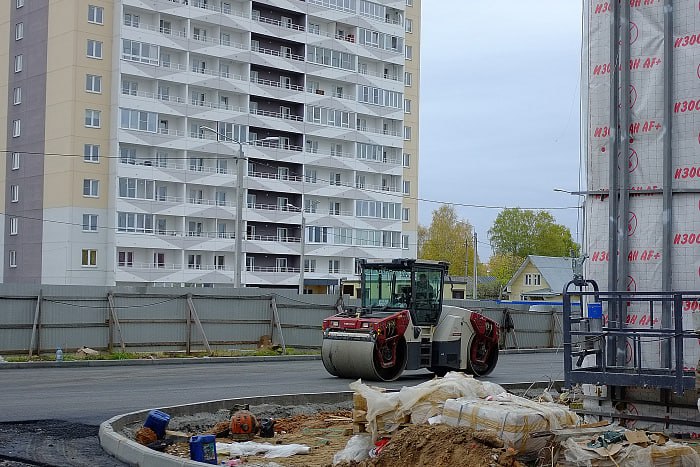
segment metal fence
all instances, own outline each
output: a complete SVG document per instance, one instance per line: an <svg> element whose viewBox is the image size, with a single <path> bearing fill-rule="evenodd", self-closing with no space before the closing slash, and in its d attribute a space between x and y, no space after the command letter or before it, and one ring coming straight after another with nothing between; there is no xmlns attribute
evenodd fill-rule
<svg viewBox="0 0 700 467"><path fill-rule="evenodd" d="M58 348L73 350L85 346L96 350L141 352L164 351L221 351L250 348L256 345L262 336L270 336L274 343L300 348L319 348L322 340L321 324L323 319L335 312L338 297L329 295L299 295L289 290L243 289L174 289L140 287L16 286L0 285L0 354L33 354L53 352ZM559 347L561 343L561 307L547 306L538 311L528 311L530 307L499 302L464 300L448 300L445 304L478 310L499 323L503 329L502 348L528 348ZM356 299L346 299L345 304L355 306L360 305Z"/></svg>

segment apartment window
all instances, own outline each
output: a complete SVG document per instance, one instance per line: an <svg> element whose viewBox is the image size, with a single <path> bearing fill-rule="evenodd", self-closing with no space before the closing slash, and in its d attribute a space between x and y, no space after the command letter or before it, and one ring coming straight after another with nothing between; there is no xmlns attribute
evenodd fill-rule
<svg viewBox="0 0 700 467"><path fill-rule="evenodd" d="M404 109L405 113L410 114L411 112L411 105L412 103L410 99L404 99Z"/></svg>
<svg viewBox="0 0 700 467"><path fill-rule="evenodd" d="M129 13L125 13L124 16L124 24L128 26L132 26L133 27L138 28L140 23L140 16L135 14Z"/></svg>
<svg viewBox="0 0 700 467"><path fill-rule="evenodd" d="M17 235L18 233L18 218L16 217L10 217L9 230L9 234L12 235Z"/></svg>
<svg viewBox="0 0 700 467"><path fill-rule="evenodd" d="M152 132L157 132L158 117L158 113L137 110L133 109L127 109L121 108L121 117L120 124L121 128L126 129L138 130Z"/></svg>
<svg viewBox="0 0 700 467"><path fill-rule="evenodd" d="M23 22L20 22L15 24L15 40L17 41L23 39L24 30L23 26Z"/></svg>
<svg viewBox="0 0 700 467"><path fill-rule="evenodd" d="M524 285L529 286L537 286L541 285L541 275L532 273L530 274L525 274L524 279Z"/></svg>
<svg viewBox="0 0 700 467"><path fill-rule="evenodd" d="M404 77L404 81L406 86L412 86L412 73L410 72L405 72Z"/></svg>
<svg viewBox="0 0 700 467"><path fill-rule="evenodd" d="M84 144L84 162L99 162L99 158L100 146L95 144Z"/></svg>
<svg viewBox="0 0 700 467"><path fill-rule="evenodd" d="M13 131L12 136L15 137L19 137L21 134L21 120L17 119L13 121Z"/></svg>
<svg viewBox="0 0 700 467"><path fill-rule="evenodd" d="M11 202L15 203L19 201L19 186L17 185L10 185L10 196Z"/></svg>
<svg viewBox="0 0 700 467"><path fill-rule="evenodd" d="M83 186L83 196L90 197L99 197L99 180L93 179L84 179Z"/></svg>
<svg viewBox="0 0 700 467"><path fill-rule="evenodd" d="M88 5L88 22L98 24L103 24L104 9L105 8L93 5Z"/></svg>
<svg viewBox="0 0 700 467"><path fill-rule="evenodd" d="M87 41L87 56L90 58L102 59L102 50L103 42L89 39Z"/></svg>
<svg viewBox="0 0 700 467"><path fill-rule="evenodd" d="M158 268L164 268L165 266L165 253L154 253L154 266Z"/></svg>
<svg viewBox="0 0 700 467"><path fill-rule="evenodd" d="M223 255L215 255L214 258L214 265L215 269L219 269L221 270L225 269L225 256Z"/></svg>
<svg viewBox="0 0 700 467"><path fill-rule="evenodd" d="M412 19L405 18L405 31L409 33L412 33Z"/></svg>
<svg viewBox="0 0 700 467"><path fill-rule="evenodd" d="M13 105L17 105L21 104L22 100L22 88L20 87L15 87L13 90Z"/></svg>
<svg viewBox="0 0 700 467"><path fill-rule="evenodd" d="M328 272L331 273L340 273L340 260L329 260L328 263Z"/></svg>
<svg viewBox="0 0 700 467"><path fill-rule="evenodd" d="M134 251L118 251L118 266L123 267L133 267Z"/></svg>
<svg viewBox="0 0 700 467"><path fill-rule="evenodd" d="M16 268L17 266L16 250L9 250L8 255L9 263L9 267L12 268Z"/></svg>
<svg viewBox="0 0 700 467"><path fill-rule="evenodd" d="M404 140L408 141L412 139L412 128L409 126L405 126L404 129Z"/></svg>
<svg viewBox="0 0 700 467"><path fill-rule="evenodd" d="M12 154L11 165L11 169L14 170L18 170L20 167L20 153L18 152L13 152Z"/></svg>
<svg viewBox="0 0 700 467"><path fill-rule="evenodd" d="M19 54L14 57L14 73L21 72L23 68L23 54Z"/></svg>
<svg viewBox="0 0 700 467"><path fill-rule="evenodd" d="M304 268L305 272L316 272L316 260L314 259L305 259L304 262Z"/></svg>
<svg viewBox="0 0 700 467"><path fill-rule="evenodd" d="M86 81L85 90L88 92L101 93L101 82L102 76L97 75L86 74Z"/></svg>
<svg viewBox="0 0 700 467"><path fill-rule="evenodd" d="M89 109L85 109L85 127L92 128L100 128L100 122L101 112L97 110Z"/></svg>
<svg viewBox="0 0 700 467"><path fill-rule="evenodd" d="M402 162L403 167L407 168L410 167L410 162L411 154L407 153L403 153Z"/></svg>
<svg viewBox="0 0 700 467"><path fill-rule="evenodd" d="M87 267L97 267L97 250L93 249L82 249L82 258L81 262L82 266Z"/></svg>
<svg viewBox="0 0 700 467"><path fill-rule="evenodd" d="M198 254L189 254L188 257L188 268L191 269L201 269L202 261L202 255Z"/></svg>
<svg viewBox="0 0 700 467"><path fill-rule="evenodd" d="M96 232L98 229L98 215L94 214L83 214L82 219L82 230L85 232Z"/></svg>
<svg viewBox="0 0 700 467"><path fill-rule="evenodd" d="M410 195L410 181L403 181L403 194Z"/></svg>
<svg viewBox="0 0 700 467"><path fill-rule="evenodd" d="M18 9L24 6L24 0L16 0L16 8Z"/></svg>
<svg viewBox="0 0 700 467"><path fill-rule="evenodd" d="M402 249L409 249L409 236L407 235L402 235L401 240Z"/></svg>
<svg viewBox="0 0 700 467"><path fill-rule="evenodd" d="M412 46L408 45L406 45L405 48L405 58L408 60L412 60L413 56L413 50Z"/></svg>
<svg viewBox="0 0 700 467"><path fill-rule="evenodd" d="M404 222L408 222L410 219L410 209L406 207L402 208L402 219Z"/></svg>

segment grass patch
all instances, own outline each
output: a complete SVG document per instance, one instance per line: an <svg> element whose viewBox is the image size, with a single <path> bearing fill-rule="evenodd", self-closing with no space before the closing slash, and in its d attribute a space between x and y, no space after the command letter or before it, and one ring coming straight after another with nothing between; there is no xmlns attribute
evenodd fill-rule
<svg viewBox="0 0 700 467"><path fill-rule="evenodd" d="M264 357L283 356L281 348L276 347L274 348L262 348L219 350L215 350L210 354L200 351L193 351L189 356L183 351L157 352L142 352L144 353L118 351L114 352L101 352L96 355L80 355L73 352L64 351L63 356L63 361L96 360L128 360L150 358L154 359L171 358L192 358L215 357L243 357L247 356ZM8 356L4 357L5 361L15 363L38 362L55 361L55 354L51 353L46 353L39 355L35 355L30 358L28 356L16 355ZM320 349L298 349L291 347L286 347L286 355L320 355Z"/></svg>

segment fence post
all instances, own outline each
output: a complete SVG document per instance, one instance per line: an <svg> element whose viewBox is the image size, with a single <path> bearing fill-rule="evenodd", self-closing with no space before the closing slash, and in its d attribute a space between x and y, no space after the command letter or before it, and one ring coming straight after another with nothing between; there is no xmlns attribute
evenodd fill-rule
<svg viewBox="0 0 700 467"><path fill-rule="evenodd" d="M555 312L552 308L552 310L550 310L550 323L549 344L548 348L553 348L555 347L554 342L555 344L555 333L556 319Z"/></svg>
<svg viewBox="0 0 700 467"><path fill-rule="evenodd" d="M282 346L283 352L286 356L286 347L279 317L275 296L273 295L271 298L271 306L272 310L271 323L273 330L271 333L271 340L272 340L274 329L276 328L279 334L281 346Z"/></svg>
<svg viewBox="0 0 700 467"><path fill-rule="evenodd" d="M29 356L31 359L33 352L36 340L37 352L37 356L40 352L40 330L41 322L40 317L41 313L42 291L40 288L37 298L37 303L35 309L32 331L31 339L29 349Z"/></svg>
<svg viewBox="0 0 700 467"><path fill-rule="evenodd" d="M114 302L113 292L109 291L107 296L109 305L110 321L110 327L109 346L111 351L113 337L112 336L112 322L116 327L119 335L120 345L122 352L125 352L125 344L121 328L116 311L116 308Z"/></svg>
<svg viewBox="0 0 700 467"><path fill-rule="evenodd" d="M188 297L188 304L186 318L186 340L185 344L186 348L186 355L191 355L191 351L192 319L192 309L189 305L189 294Z"/></svg>
<svg viewBox="0 0 700 467"><path fill-rule="evenodd" d="M206 335L202 324L198 315L192 299L192 293L187 294L187 301L190 311L190 313L200 331L202 335L203 343L208 353L211 354L211 348Z"/></svg>

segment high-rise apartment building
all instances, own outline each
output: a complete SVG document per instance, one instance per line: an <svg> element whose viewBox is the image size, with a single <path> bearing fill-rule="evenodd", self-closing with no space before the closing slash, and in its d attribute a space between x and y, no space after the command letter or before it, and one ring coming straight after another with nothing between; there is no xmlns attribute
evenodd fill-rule
<svg viewBox="0 0 700 467"><path fill-rule="evenodd" d="M358 259L416 256L420 0L7 0L0 3L0 90L8 97L0 103L0 119L7 129L0 137L7 159L0 172L4 184L1 202L3 281L53 284L203 286L243 285L262 287L296 287L303 278L305 289L320 291L356 274Z"/></svg>

